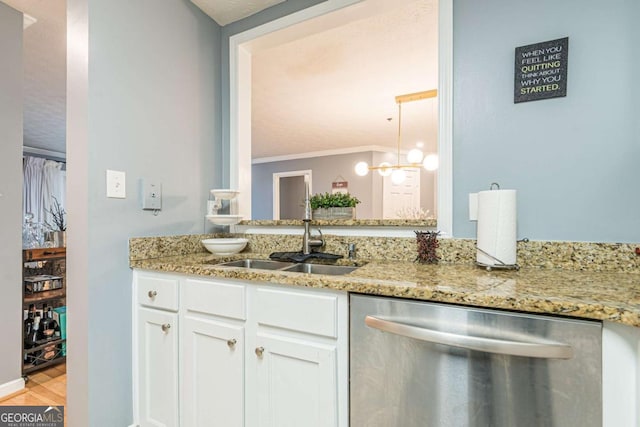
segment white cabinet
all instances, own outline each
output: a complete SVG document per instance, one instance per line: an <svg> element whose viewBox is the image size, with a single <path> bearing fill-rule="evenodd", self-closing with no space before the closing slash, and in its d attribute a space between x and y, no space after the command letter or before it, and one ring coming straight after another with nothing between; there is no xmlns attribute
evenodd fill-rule
<svg viewBox="0 0 640 427"><path fill-rule="evenodd" d="M133 315L135 328L133 332L134 364L134 388L136 396L134 400L134 409L136 416L136 423L141 427L179 427L178 397L179 385L178 370L179 366L178 315L177 310L178 302L177 295L178 283L177 279L155 274L136 274L134 276L134 310Z"/></svg>
<svg viewBox="0 0 640 427"><path fill-rule="evenodd" d="M134 275L135 321L139 325L134 335L134 386L136 423L141 426L222 427L348 427L348 301L346 292L300 288L236 280L181 276L169 274L136 271Z"/></svg>
<svg viewBox="0 0 640 427"><path fill-rule="evenodd" d="M183 278L181 282L182 301L181 360L181 426L244 427L244 378L246 298L246 285L209 279Z"/></svg>
<svg viewBox="0 0 640 427"><path fill-rule="evenodd" d="M247 352L247 416L248 426L265 427L335 427L348 425L348 361L347 324L348 308L346 294L322 290L295 289L291 287L269 286L253 286L250 293L249 330L248 342L252 343Z"/></svg>
<svg viewBox="0 0 640 427"><path fill-rule="evenodd" d="M240 427L244 426L244 330L242 326L230 325L187 316L183 320L181 365L182 369L182 382L181 409L183 426L209 426Z"/></svg>
<svg viewBox="0 0 640 427"><path fill-rule="evenodd" d="M256 342L258 346L253 356L256 360L256 380L254 385L257 403L258 427L323 427L338 426L337 361L336 346L318 344L311 341L291 339L282 336L258 334Z"/></svg>

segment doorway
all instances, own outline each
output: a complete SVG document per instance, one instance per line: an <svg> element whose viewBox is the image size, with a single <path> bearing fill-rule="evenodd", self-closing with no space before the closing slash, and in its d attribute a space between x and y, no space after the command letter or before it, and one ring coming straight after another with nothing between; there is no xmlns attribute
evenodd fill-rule
<svg viewBox="0 0 640 427"><path fill-rule="evenodd" d="M297 171L278 172L273 174L273 218L278 220L295 219L302 219L304 215L305 181L308 181L310 194L311 193L312 177L312 170L301 170Z"/></svg>

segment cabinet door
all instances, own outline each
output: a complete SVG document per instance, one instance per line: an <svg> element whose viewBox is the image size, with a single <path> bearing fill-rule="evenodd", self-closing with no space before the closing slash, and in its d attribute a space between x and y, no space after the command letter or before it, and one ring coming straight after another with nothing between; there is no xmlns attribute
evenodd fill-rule
<svg viewBox="0 0 640 427"><path fill-rule="evenodd" d="M257 337L257 347L252 355L256 360L256 390L254 390L258 408L258 426L263 427L326 427L338 425L338 406L336 356L336 347L331 345L323 345L295 339L259 333Z"/></svg>
<svg viewBox="0 0 640 427"><path fill-rule="evenodd" d="M172 313L149 309L139 308L138 313L137 349L138 353L137 373L138 377L139 409L140 426L167 427L178 426L178 317L177 313Z"/></svg>
<svg viewBox="0 0 640 427"><path fill-rule="evenodd" d="M183 320L183 354L182 417L182 427L205 427L209 426L222 427L242 427L244 423L244 327L199 319L187 316Z"/></svg>

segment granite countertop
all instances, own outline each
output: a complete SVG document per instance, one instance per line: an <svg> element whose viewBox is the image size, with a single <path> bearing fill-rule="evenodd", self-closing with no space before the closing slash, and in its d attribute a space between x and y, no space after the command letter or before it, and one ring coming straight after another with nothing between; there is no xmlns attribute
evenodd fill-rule
<svg viewBox="0 0 640 427"><path fill-rule="evenodd" d="M406 261L359 260L361 267L347 275L341 276L313 275L300 273L224 267L214 265L231 259L248 258L268 259L265 254L243 253L233 257L219 257L203 252L177 256L130 261L131 268L283 284L295 286L341 290L359 293L452 303L478 307L495 308L611 321L640 327L640 274L624 272L575 271L555 269L525 268L518 271L487 271L472 264L450 264L424 265Z"/></svg>

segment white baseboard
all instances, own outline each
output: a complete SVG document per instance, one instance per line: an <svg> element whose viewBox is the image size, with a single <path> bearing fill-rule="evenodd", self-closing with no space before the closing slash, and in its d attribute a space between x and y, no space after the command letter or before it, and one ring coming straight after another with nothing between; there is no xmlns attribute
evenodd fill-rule
<svg viewBox="0 0 640 427"><path fill-rule="evenodd" d="M0 384L0 398L4 397L13 393L20 391L25 388L25 382L23 378L18 378L20 379L13 380L3 384Z"/></svg>

